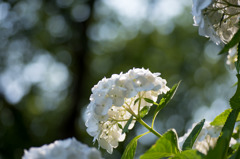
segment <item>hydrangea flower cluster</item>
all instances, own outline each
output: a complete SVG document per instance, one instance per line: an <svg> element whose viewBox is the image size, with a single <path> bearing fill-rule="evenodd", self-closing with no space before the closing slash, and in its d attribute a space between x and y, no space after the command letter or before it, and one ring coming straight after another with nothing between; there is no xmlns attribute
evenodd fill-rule
<svg viewBox="0 0 240 159"><path fill-rule="evenodd" d="M166 85L166 80L159 77L160 73L151 73L149 70L137 68L133 68L126 73L114 74L109 78L104 78L95 85L92 89L92 93L90 97L90 103L87 108L87 122L86 120L87 131L90 135L94 137L93 141L98 140L99 146L108 151L106 152L112 153L113 149L117 147L119 142L123 141L125 138L125 133L122 134L122 129L126 125L127 121L131 118L132 114L138 115L144 106L151 106L151 104L145 101L144 98L148 98L156 102L158 95L165 93L170 89ZM136 119L135 116L127 129L132 129L135 123Z"/></svg>
<svg viewBox="0 0 240 159"><path fill-rule="evenodd" d="M206 121L194 144L193 147L193 149L197 149L200 152L204 154L207 154L208 150L216 145L217 140L221 132L222 128L221 126L212 126L209 121ZM188 132L183 136L179 138L179 145L181 148L184 142L191 132L193 128L194 128L197 123L196 123L194 124L193 124L192 128L188 130ZM230 142L230 145L232 145L236 143L236 140L232 138Z"/></svg>
<svg viewBox="0 0 240 159"><path fill-rule="evenodd" d="M192 14L193 14L194 21L194 25L199 26L199 34L206 37L210 37L211 40L217 44L224 43L228 43L232 38L239 28L240 8L240 0L193 0ZM237 52L235 51L237 46L234 47L229 53L227 63L228 64L232 67L234 67L234 62L237 61Z"/></svg>
<svg viewBox="0 0 240 159"><path fill-rule="evenodd" d="M91 148L86 145L79 142L74 138L70 138L68 139L55 141L55 142L48 145L45 145L41 147L32 148L28 151L25 150L22 159L80 159L78 158L85 159L102 159L100 152L95 148Z"/></svg>

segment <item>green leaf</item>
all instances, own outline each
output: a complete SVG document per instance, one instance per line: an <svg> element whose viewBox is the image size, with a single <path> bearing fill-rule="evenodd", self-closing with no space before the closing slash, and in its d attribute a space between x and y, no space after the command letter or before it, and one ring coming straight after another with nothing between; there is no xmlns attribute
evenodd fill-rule
<svg viewBox="0 0 240 159"><path fill-rule="evenodd" d="M224 124L226 121L228 116L232 110L233 109L226 109L226 110L216 117L210 124L213 126L220 126L224 125Z"/></svg>
<svg viewBox="0 0 240 159"><path fill-rule="evenodd" d="M121 158L122 159L133 159L134 157L137 145L137 140L143 136L149 133L148 131L147 133L145 133L135 137L127 146L125 149L125 150Z"/></svg>
<svg viewBox="0 0 240 159"><path fill-rule="evenodd" d="M198 136L201 131L205 121L205 119L204 119L198 123L193 129L192 131L187 138L183 144L182 150L184 150L191 149L194 143Z"/></svg>
<svg viewBox="0 0 240 159"><path fill-rule="evenodd" d="M122 125L118 123L118 127L121 129L123 129Z"/></svg>
<svg viewBox="0 0 240 159"><path fill-rule="evenodd" d="M223 128L219 138L218 139L216 144L214 148L209 150L208 155L207 153L206 159L214 159L212 158L221 159L225 159L227 156L228 149L229 147L229 143L231 138L235 123L236 120L239 112L239 109L233 109L230 113Z"/></svg>
<svg viewBox="0 0 240 159"><path fill-rule="evenodd" d="M227 53L228 52L230 48L234 47L236 44L240 42L240 28L233 37L229 42L230 43L227 43L219 53L219 55L225 53Z"/></svg>
<svg viewBox="0 0 240 159"><path fill-rule="evenodd" d="M127 122L122 131L122 134L128 132L129 131L128 128L131 123L133 119L133 116L131 116L129 120Z"/></svg>
<svg viewBox="0 0 240 159"><path fill-rule="evenodd" d="M236 93L234 95L230 100L230 105L232 109L236 109L240 108L240 82L238 82ZM237 74L238 81L240 81L240 74Z"/></svg>
<svg viewBox="0 0 240 159"><path fill-rule="evenodd" d="M239 159L240 157L240 145L237 150L229 159Z"/></svg>
<svg viewBox="0 0 240 159"><path fill-rule="evenodd" d="M155 111L154 114L155 115L162 109L166 106L168 102L172 99L178 87L179 86L181 81L179 82L172 87L163 97L160 101L160 102Z"/></svg>
<svg viewBox="0 0 240 159"><path fill-rule="evenodd" d="M185 150L187 151L182 151L182 152L175 155L174 157L170 158L171 159L201 159L205 156L196 150Z"/></svg>
<svg viewBox="0 0 240 159"><path fill-rule="evenodd" d="M177 139L178 139L176 132L173 128L172 130L167 131L163 136L159 138L155 144L155 145L152 146L146 153L141 156L140 155L140 159L158 159L164 157L169 157L173 156L181 151L178 148L178 143Z"/></svg>
<svg viewBox="0 0 240 159"><path fill-rule="evenodd" d="M149 103L154 103L154 101L148 98L144 98L145 101Z"/></svg>
<svg viewBox="0 0 240 159"><path fill-rule="evenodd" d="M142 118L148 114L150 107L149 106L145 106L145 107L141 109L140 114L141 119Z"/></svg>
<svg viewBox="0 0 240 159"><path fill-rule="evenodd" d="M228 116L232 110L233 109L226 109L226 110L216 117L210 124L213 126L223 126L226 121ZM240 121L240 114L238 114L237 121Z"/></svg>
<svg viewBox="0 0 240 159"><path fill-rule="evenodd" d="M141 99L139 98L138 98L134 101L134 105Z"/></svg>

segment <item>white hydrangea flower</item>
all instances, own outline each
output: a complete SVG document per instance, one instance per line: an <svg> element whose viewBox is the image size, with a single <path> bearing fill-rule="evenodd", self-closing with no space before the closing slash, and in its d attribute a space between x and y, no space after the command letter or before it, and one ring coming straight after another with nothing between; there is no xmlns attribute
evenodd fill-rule
<svg viewBox="0 0 240 159"><path fill-rule="evenodd" d="M240 0L193 0L192 12L194 21L194 25L199 26L199 33L201 36L210 37L211 40L217 44L217 45L221 43L224 44L229 42L232 38L239 28L240 10ZM229 52L229 56L227 62L228 66L229 64L231 68L234 68L235 56L232 55L237 55L236 49L231 49Z"/></svg>
<svg viewBox="0 0 240 159"><path fill-rule="evenodd" d="M86 145L81 143L74 138L70 138L68 139L55 141L55 142L48 145L43 145L42 147L38 147L30 148L29 152L25 150L22 159L102 159L100 152L95 148L91 148Z"/></svg>
<svg viewBox="0 0 240 159"><path fill-rule="evenodd" d="M206 14L204 14L204 10L212 4L213 0L193 0L192 12L195 26L199 26L199 35L203 36L208 37L217 44L221 44L219 43L221 42L219 36L217 35L211 22L211 19L219 19L220 15L218 14L214 14L214 16L209 16Z"/></svg>
<svg viewBox="0 0 240 159"><path fill-rule="evenodd" d="M126 135L124 132L122 135L122 129L126 124L131 117L132 116L131 111L135 114L138 115L141 109L145 106L151 106L151 104L146 102L144 98L150 99L156 102L158 95L165 93L170 89L166 85L167 81L159 77L160 73L152 73L148 70L143 68L134 68L125 73L126 74L120 73L119 75L115 74L110 77L112 78L104 78L95 85L92 89L92 93L90 97L90 103L87 108L87 122L86 120L87 131L90 135L94 137L94 141L98 139L99 146L108 151L106 152L112 153L113 149L117 147L119 142L123 141ZM136 119L134 117L128 129L132 129L135 123Z"/></svg>
<svg viewBox="0 0 240 159"><path fill-rule="evenodd" d="M209 121L205 121L204 125L195 142L193 146L193 149L197 149L200 152L204 154L207 154L208 150L216 145L217 140L221 132L222 128L221 126L212 126ZM181 148L184 142L191 132L196 125L198 123L194 123L191 129L189 129L187 133L183 136L179 138L179 145ZM232 145L236 143L236 140L232 138L231 137L230 145Z"/></svg>

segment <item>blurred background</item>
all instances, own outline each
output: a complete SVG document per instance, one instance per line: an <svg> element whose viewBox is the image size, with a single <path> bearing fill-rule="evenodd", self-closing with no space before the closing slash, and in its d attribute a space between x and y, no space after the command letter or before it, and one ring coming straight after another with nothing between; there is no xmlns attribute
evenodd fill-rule
<svg viewBox="0 0 240 159"><path fill-rule="evenodd" d="M193 26L191 11L191 0L50 0L0 0L0 159L18 159L23 155L23 150L48 144L58 139L63 139L74 136L80 141L88 145L97 147L97 143L92 143L93 138L86 133L85 120L85 109L89 102L92 87L104 77L109 77L115 73L126 72L134 67L148 68L153 72L161 72L162 78L166 79L169 87L181 80L181 84L172 101L159 114L155 123L155 129L162 133L171 128L175 128L179 136L183 135L192 124L204 118L211 120L225 109L229 107L228 100L233 94L235 89L233 85L236 81L234 70L230 70L226 63L226 55L221 56L217 55L220 48L206 38L198 36L198 27ZM104 158L120 158L126 146L133 137L147 130L137 123L132 131L128 132L126 140L116 148L111 156L103 150L102 154ZM144 153L156 140L155 136L148 134L139 140L136 157ZM151 123L151 114L154 110L153 108L145 119L146 123Z"/></svg>

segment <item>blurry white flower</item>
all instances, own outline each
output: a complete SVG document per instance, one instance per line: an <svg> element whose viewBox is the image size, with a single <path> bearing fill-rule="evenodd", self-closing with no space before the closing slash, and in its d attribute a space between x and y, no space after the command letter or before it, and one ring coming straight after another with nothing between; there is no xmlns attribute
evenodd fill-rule
<svg viewBox="0 0 240 159"><path fill-rule="evenodd" d="M25 150L22 159L102 159L100 152L95 148L91 148L86 145L79 142L74 138L68 139L55 141L55 142L48 145L43 145L42 147L30 148L29 152Z"/></svg>
<svg viewBox="0 0 240 159"><path fill-rule="evenodd" d="M213 25L211 22L211 18L214 19L219 19L219 18L221 15L217 13L213 16L209 16L209 15L204 13L205 9L211 5L214 0L193 0L192 12L195 26L199 26L199 33L201 36L210 37L210 39L216 43L216 44L220 44L220 39L218 35L217 35L215 30L214 29ZM213 17L215 18L212 18Z"/></svg>
<svg viewBox="0 0 240 159"><path fill-rule="evenodd" d="M200 152L204 154L207 154L208 150L216 145L217 140L221 132L222 128L221 126L212 126L209 121L206 121L194 144L193 147L193 149L197 149ZM191 132L196 125L198 123L194 123L191 129L189 129L187 133L183 136L179 138L179 145L181 148L184 142ZM232 145L236 143L236 140L232 138L231 137L230 145Z"/></svg>
<svg viewBox="0 0 240 159"><path fill-rule="evenodd" d="M87 108L87 122L86 120L87 131L90 135L94 137L94 141L98 139L99 146L106 150L110 153L112 153L113 149L117 147L119 142L123 141L125 138L125 133L122 134L122 130L128 121L132 116L131 111L138 115L139 111L145 106L151 106L152 104L146 102L143 98L148 98L156 102L158 95L165 93L170 89L166 85L167 81L159 77L160 73L152 73L148 70L144 69L134 68L125 73L126 74L120 73L119 75L115 74L110 77L112 78L104 78L95 85L92 89L92 93L90 97L90 103ZM134 117L128 128L132 129L135 123L136 119ZM138 98L139 100L135 102Z"/></svg>
<svg viewBox="0 0 240 159"><path fill-rule="evenodd" d="M201 36L210 37L210 39L218 45L218 44L223 43L228 43L232 38L239 28L240 10L240 1L238 0L193 0L192 12L194 21L194 25L199 26L199 33ZM231 68L234 68L234 65L235 59L233 55L237 55L236 49L232 49L229 51L229 55L228 59L227 64L231 66Z"/></svg>

